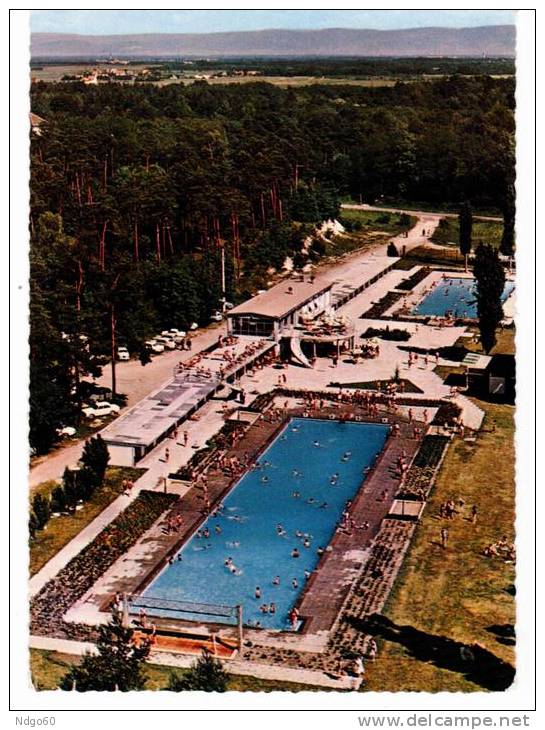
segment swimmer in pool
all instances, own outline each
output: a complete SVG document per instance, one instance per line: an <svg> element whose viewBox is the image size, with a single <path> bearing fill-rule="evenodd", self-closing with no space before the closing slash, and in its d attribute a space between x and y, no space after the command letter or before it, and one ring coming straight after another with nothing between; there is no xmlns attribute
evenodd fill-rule
<svg viewBox="0 0 545 730"><path fill-rule="evenodd" d="M276 586L280 584L280 575L279 577L278 575L274 577L271 584Z"/></svg>
<svg viewBox="0 0 545 730"><path fill-rule="evenodd" d="M320 447L320 442L316 440L313 443L314 446L316 447Z"/></svg>
<svg viewBox="0 0 545 730"><path fill-rule="evenodd" d="M319 507L319 509L326 509L328 507L328 503L327 502L323 502Z"/></svg>
<svg viewBox="0 0 545 730"><path fill-rule="evenodd" d="M300 492L296 491L295 490L292 494L292 497L295 498L300 498L301 496Z"/></svg>
<svg viewBox="0 0 545 730"><path fill-rule="evenodd" d="M269 479L267 476L263 476L261 479L262 483L268 483Z"/></svg>

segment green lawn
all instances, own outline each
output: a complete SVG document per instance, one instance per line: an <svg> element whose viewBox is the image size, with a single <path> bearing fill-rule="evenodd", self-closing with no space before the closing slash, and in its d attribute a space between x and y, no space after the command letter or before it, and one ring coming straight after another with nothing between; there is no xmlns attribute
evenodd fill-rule
<svg viewBox="0 0 545 730"><path fill-rule="evenodd" d="M485 221L473 220L472 234L473 248L481 241L486 244L490 244L496 248L500 247L503 230L503 223L494 221ZM431 238L432 242L445 245L453 245L458 246L459 238L459 223L458 218L443 218Z"/></svg>
<svg viewBox="0 0 545 730"><path fill-rule="evenodd" d="M449 249L434 248L427 246L418 246L410 251L408 256L400 260L395 268L401 268L408 269L424 263L436 264L444 266L454 267L463 269L464 263L464 258L460 253L457 247L447 248Z"/></svg>
<svg viewBox="0 0 545 730"><path fill-rule="evenodd" d="M483 691L483 686L477 681L473 681L439 657L441 648L457 648L456 641L468 645L477 643L490 652L492 661L515 663L514 647L510 634L515 623L515 601L513 595L515 568L498 558L486 558L481 554L484 547L505 535L509 541L514 540L515 489L514 482L514 410L511 406L486 404L479 401L478 405L485 410L484 432L480 432L476 446L466 443L457 438L450 447L400 575L386 605L384 615L397 626L399 638L379 639L379 654L375 663L368 665L366 691ZM465 505L453 521L438 518L439 505L447 500L465 499ZM440 545L440 530L444 525L449 529L448 549L443 550ZM478 506L478 520L475 526L468 518L473 504ZM487 432L494 422L496 432Z"/></svg>
<svg viewBox="0 0 545 730"><path fill-rule="evenodd" d="M514 327L508 327L510 328L498 329L496 333L496 344L489 354L515 354L515 341L516 331ZM474 352L483 353L483 348L479 342L474 342L468 338L461 338L457 344L462 344L466 349ZM474 328L476 335L479 331L475 328Z"/></svg>
<svg viewBox="0 0 545 730"><path fill-rule="evenodd" d="M50 519L45 528L37 533L35 537L30 542L30 554L29 571L32 576L86 526L122 492L121 483L123 479L128 478L135 480L143 473L143 469L124 467L108 467L104 484L97 490L91 499L83 505L82 509L71 515L63 515L59 517ZM38 485L32 490L32 494L49 495L57 485L57 481L51 480Z"/></svg>
<svg viewBox="0 0 545 730"><path fill-rule="evenodd" d="M342 208L339 218L341 221L345 220L361 226L361 231L380 231L392 235L396 235L412 227L416 224L416 217L409 216L409 223L405 224L400 220L401 214L377 211L368 211L356 209L346 209Z"/></svg>
<svg viewBox="0 0 545 730"><path fill-rule="evenodd" d="M78 662L77 657L50 651L30 649L30 668L33 684L37 690L52 690L57 688L60 681L69 670L73 664ZM288 682L272 681L237 675L231 675L229 682L228 690L235 691L328 691L327 688ZM157 690L166 689L172 672L179 676L184 674L185 670L151 664L146 666L147 681L146 690Z"/></svg>

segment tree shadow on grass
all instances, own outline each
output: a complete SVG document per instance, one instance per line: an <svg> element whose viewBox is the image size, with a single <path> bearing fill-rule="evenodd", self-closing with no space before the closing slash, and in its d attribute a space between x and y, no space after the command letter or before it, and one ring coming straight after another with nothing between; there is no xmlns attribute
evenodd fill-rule
<svg viewBox="0 0 545 730"><path fill-rule="evenodd" d="M447 637L430 634L407 625L398 625L382 615L374 614L365 620L354 618L349 619L352 626L358 630L401 645L408 651L411 656L420 661L429 662L440 668L461 673L468 680L490 691L504 691L514 682L515 670L512 665L498 658L494 654L478 644L468 646ZM469 650L474 658L466 659L461 656Z"/></svg>

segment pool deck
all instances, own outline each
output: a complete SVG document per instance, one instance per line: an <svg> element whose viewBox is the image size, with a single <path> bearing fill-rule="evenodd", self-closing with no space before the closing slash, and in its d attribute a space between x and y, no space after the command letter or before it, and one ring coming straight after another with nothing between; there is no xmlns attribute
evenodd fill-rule
<svg viewBox="0 0 545 730"><path fill-rule="evenodd" d="M388 439L373 470L364 481L353 501L350 512L357 526L369 521L369 529L356 529L351 535L340 530L333 535L329 550L325 552L296 604L304 621L302 631L294 633L249 629L245 630L246 636L267 646L291 645L310 651L324 651L329 635L335 624L351 586L366 562L370 546L383 520L389 513L398 482L391 468L404 449L410 462L421 443L412 437L413 429L402 414L393 415L382 410L378 419L372 419L361 409L352 405L343 406L331 403L319 412L320 417L336 417L349 411L362 418L362 422L379 422L386 417L401 424L400 436ZM202 490L194 486L180 489L180 498L168 515L181 515L182 523L178 532L168 534L164 528L166 517L162 516L126 554L119 559L65 615L65 621L95 625L109 620L108 608L115 592L140 593L165 565L169 555L176 553L206 517ZM254 458L269 445L289 417L302 416L303 409L294 398L281 421L261 419L252 425L236 445L228 450L228 455L240 457L249 452ZM222 501L241 477L232 478L218 469L209 468L207 472L209 497L212 507ZM207 633L211 626L187 621L157 618L158 629L181 628L197 633ZM225 636L233 630L225 625L217 625Z"/></svg>

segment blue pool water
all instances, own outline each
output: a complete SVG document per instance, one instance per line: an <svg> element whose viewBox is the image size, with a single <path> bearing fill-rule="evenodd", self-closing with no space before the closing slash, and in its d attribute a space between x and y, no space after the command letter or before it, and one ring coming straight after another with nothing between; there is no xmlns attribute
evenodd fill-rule
<svg viewBox="0 0 545 730"><path fill-rule="evenodd" d="M194 536L180 549L181 560L167 566L148 587L143 595L150 598L229 605L243 604L244 623L274 629L288 629L287 614L305 585L305 571L313 571L319 559L318 547L325 548L331 539L346 502L356 494L364 478L363 470L372 464L384 445L388 435L388 426L377 424L343 423L332 421L294 418L290 420L274 441L259 458L260 468L247 472L234 487L224 501L221 513L206 520L198 530L209 529L210 538ZM259 607L264 603L276 605L276 613L262 613ZM238 572L234 574L223 564L230 556ZM297 530L310 536L310 547L304 547L304 537L296 537ZM255 588L261 587L261 598L255 599ZM291 554L295 547L301 556L295 559ZM277 525L282 526L286 534L278 535ZM280 585L272 585L276 576L280 577ZM339 474L335 484L330 481L335 474ZM221 530L220 535L214 530L217 525ZM291 585L295 577L298 587Z"/></svg>
<svg viewBox="0 0 545 730"><path fill-rule="evenodd" d="M475 299L475 284L474 279L448 277L450 278L440 280L436 285L412 311L415 315L430 316L444 316L450 313L455 317L464 318L477 318L477 307ZM506 300L515 287L514 281L507 281L502 296L502 302Z"/></svg>

